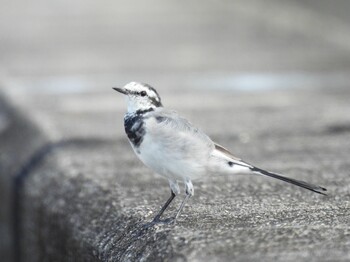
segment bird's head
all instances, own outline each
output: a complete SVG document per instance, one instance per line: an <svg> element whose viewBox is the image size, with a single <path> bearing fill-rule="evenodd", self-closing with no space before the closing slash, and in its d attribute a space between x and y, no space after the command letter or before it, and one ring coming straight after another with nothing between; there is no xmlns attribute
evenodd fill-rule
<svg viewBox="0 0 350 262"><path fill-rule="evenodd" d="M121 88L115 86L113 89L125 95L127 102L128 112L130 113L134 112L147 110L158 107L162 107L161 98L157 92L154 88L147 84L135 82L131 82Z"/></svg>

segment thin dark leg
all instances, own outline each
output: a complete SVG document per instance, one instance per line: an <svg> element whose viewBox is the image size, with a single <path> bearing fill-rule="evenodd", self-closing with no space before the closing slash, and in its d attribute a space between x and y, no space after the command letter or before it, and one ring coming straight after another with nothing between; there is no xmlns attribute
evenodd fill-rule
<svg viewBox="0 0 350 262"><path fill-rule="evenodd" d="M186 195L180 206L180 207L177 212L175 216L174 221L176 221L176 220L179 216L182 211L183 208L188 199L189 199L190 195L188 194L187 194Z"/></svg>
<svg viewBox="0 0 350 262"><path fill-rule="evenodd" d="M155 217L153 220L153 222L159 222L160 220L161 215L162 215L169 205L173 200L175 197L176 196L174 192L171 191L171 195L170 197L163 206L159 212Z"/></svg>

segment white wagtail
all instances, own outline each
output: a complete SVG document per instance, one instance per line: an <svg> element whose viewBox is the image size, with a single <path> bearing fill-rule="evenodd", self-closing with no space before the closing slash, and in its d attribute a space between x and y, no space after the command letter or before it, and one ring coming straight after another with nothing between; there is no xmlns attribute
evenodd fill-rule
<svg viewBox="0 0 350 262"><path fill-rule="evenodd" d="M125 131L129 139L131 145L134 151L144 164L169 180L171 195L154 219L151 223L164 222L175 222L189 197L193 196L194 190L191 180L203 177L209 174L258 174L275 178L301 187L317 193L325 195L325 188L302 181L290 178L258 168L234 156L225 148L215 143L204 133L174 111L166 109L162 106L160 97L155 89L147 84L132 82L122 88L118 87L112 88L126 96L127 104L127 112L124 118ZM162 221L161 216L175 197L180 191L178 181L183 181L185 185L185 197L180 206L175 216Z"/></svg>

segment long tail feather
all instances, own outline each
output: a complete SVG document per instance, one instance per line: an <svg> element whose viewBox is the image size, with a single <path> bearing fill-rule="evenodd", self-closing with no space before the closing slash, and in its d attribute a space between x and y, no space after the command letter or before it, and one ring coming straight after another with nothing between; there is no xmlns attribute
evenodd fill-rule
<svg viewBox="0 0 350 262"><path fill-rule="evenodd" d="M263 175L278 179L298 186L323 195L327 195L328 194L324 193L328 189L315 185L302 181L286 177L283 176L278 174L269 172L265 170L256 167L252 167L249 169L253 172L256 172Z"/></svg>

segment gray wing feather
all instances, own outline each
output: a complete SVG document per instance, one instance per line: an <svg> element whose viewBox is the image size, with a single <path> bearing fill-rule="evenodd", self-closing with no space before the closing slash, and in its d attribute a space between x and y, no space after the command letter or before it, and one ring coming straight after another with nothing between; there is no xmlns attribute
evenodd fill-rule
<svg viewBox="0 0 350 262"><path fill-rule="evenodd" d="M215 143L215 149L222 153L233 160L238 161L242 161L241 159L236 157L233 155L232 154L229 150L225 148L220 145Z"/></svg>
<svg viewBox="0 0 350 262"><path fill-rule="evenodd" d="M193 145L194 149L198 149L198 147L202 146L204 151L206 149L214 150L214 144L212 140L202 131L194 126L186 119L180 116L174 111L167 110L162 108L149 113L147 117L151 118L155 118L158 125L161 125L161 128L157 129L162 131L157 134L161 135L160 139L173 140L172 143L176 142L181 146L189 146Z"/></svg>

